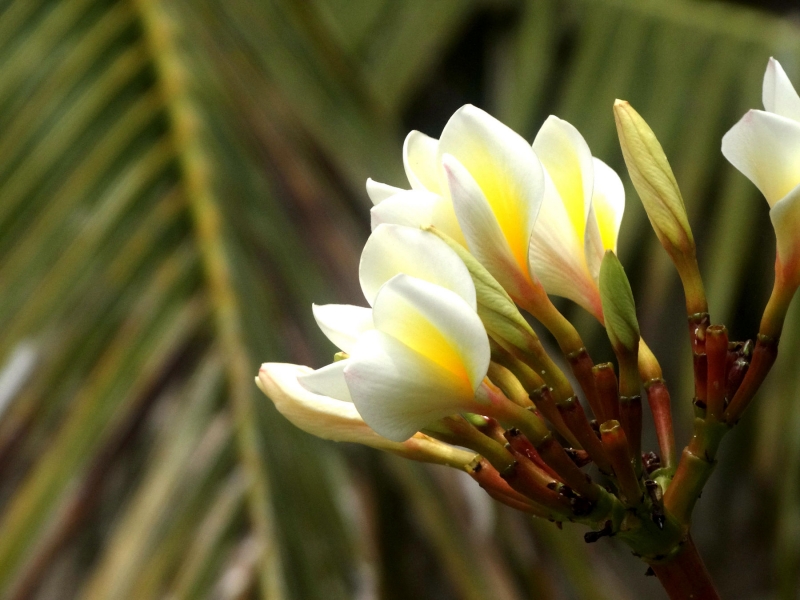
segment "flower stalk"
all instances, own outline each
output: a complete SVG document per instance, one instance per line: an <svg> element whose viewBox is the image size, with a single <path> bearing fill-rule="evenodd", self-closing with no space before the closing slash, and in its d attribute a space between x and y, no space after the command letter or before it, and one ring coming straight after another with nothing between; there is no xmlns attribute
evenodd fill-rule
<svg viewBox="0 0 800 600"><path fill-rule="evenodd" d="M650 567L658 578L671 600L720 600L716 589L691 537L688 537L682 544L678 552L669 561L661 562L656 561L650 562Z"/></svg>

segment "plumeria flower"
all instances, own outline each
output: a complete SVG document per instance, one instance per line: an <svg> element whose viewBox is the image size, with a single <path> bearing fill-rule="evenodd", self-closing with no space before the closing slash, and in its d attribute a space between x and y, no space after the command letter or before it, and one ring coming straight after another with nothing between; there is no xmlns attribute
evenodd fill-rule
<svg viewBox="0 0 800 600"><path fill-rule="evenodd" d="M576 128L567 122L551 115L540 129L533 143L533 148L545 169L545 192L543 204L531 239L530 258L531 269L538 276L548 293L569 298L603 321L598 285L600 265L607 249L616 252L619 230L624 210L625 198L623 185L615 171L593 156L587 144Z"/></svg>
<svg viewBox="0 0 800 600"><path fill-rule="evenodd" d="M450 446L419 433L402 442L392 441L380 436L365 423L353 404L310 392L297 379L311 372L310 368L291 364L270 363L262 365L255 383L272 400L279 411L297 427L313 435L334 441L358 443L415 460L437 463L463 469L472 464L477 459L473 453Z"/></svg>
<svg viewBox="0 0 800 600"><path fill-rule="evenodd" d="M366 423L382 436L395 441L404 441L424 427L443 417L462 412L474 412L481 409L476 394L488 371L490 356L488 337L474 307L453 291L405 274L398 274L384 285L376 296L373 307L374 329L361 336L343 371L350 397Z"/></svg>
<svg viewBox="0 0 800 600"><path fill-rule="evenodd" d="M477 407L476 392L486 375L490 358L488 338L476 311L476 293L470 274L455 252L433 234L418 229L386 224L376 228L364 248L359 271L362 288L371 308L342 305L316 306L313 311L322 331L349 357L315 371L305 370L293 375L304 389L318 397L350 405L349 415L357 414L381 437L397 442L408 439L425 426L442 417ZM319 414L322 421L329 417L324 411Z"/></svg>
<svg viewBox="0 0 800 600"><path fill-rule="evenodd" d="M459 295L475 310L476 304L475 289L467 268L452 249L434 235L419 229L399 225L383 224L375 229L363 249L359 269L360 283L367 302L372 305L380 288L397 274L404 273L450 290ZM318 326L333 344L346 354L352 354L359 338L367 331L374 329L372 309L358 306L330 304L326 305L312 305L313 313ZM350 398L344 379L344 370L348 363L344 359L300 377L311 390L341 398Z"/></svg>
<svg viewBox="0 0 800 600"><path fill-rule="evenodd" d="M439 141L413 130L406 139L403 150L404 166L412 189L407 191L368 180L367 190L374 203L373 223L397 222L406 224L433 225L466 246L519 304L526 306L536 294L535 289L542 286L549 293L569 297L603 320L596 280L604 251L615 248L624 205L624 190L617 174L592 155L576 128L553 116L548 119L531 147L522 137L480 109L467 104L450 118Z"/></svg>
<svg viewBox="0 0 800 600"><path fill-rule="evenodd" d="M763 82L763 102L765 110L750 110L722 139L722 153L733 165L753 182L763 194L770 206L770 217L776 233L778 262L782 275L795 286L800 282L800 98L779 62L770 58Z"/></svg>

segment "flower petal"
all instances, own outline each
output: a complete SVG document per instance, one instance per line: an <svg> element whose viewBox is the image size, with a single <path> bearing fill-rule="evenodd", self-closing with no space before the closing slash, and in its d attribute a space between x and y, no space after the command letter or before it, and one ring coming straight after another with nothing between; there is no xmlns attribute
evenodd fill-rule
<svg viewBox="0 0 800 600"><path fill-rule="evenodd" d="M543 187L542 167L529 144L515 132L485 112L471 105L466 105L455 113L444 128L439 144L439 160L443 159L446 154L452 155L469 173L482 192L511 251L521 269L526 270L529 239L542 201ZM458 217L462 228L466 224Z"/></svg>
<svg viewBox="0 0 800 600"><path fill-rule="evenodd" d="M366 425L352 402L344 402L311 392L298 381L314 372L307 367L289 364L267 363L262 365L256 381L259 387L273 402L278 410L295 425L304 431L325 439L366 443L365 440L376 440L380 437Z"/></svg>
<svg viewBox="0 0 800 600"><path fill-rule="evenodd" d="M531 273L536 276L549 294L561 296L571 299L602 320L602 312L596 283L588 269L584 246L573 226L572 222L553 182L546 172L545 177L545 198L531 239L529 256Z"/></svg>
<svg viewBox="0 0 800 600"><path fill-rule="evenodd" d="M563 120L551 115L544 123L537 134L533 144L533 149L555 185L564 204L571 223L581 243L583 242L586 224L591 204L593 184L593 165L591 152L584 139L575 127Z"/></svg>
<svg viewBox="0 0 800 600"><path fill-rule="evenodd" d="M328 397L337 401L348 403L352 402L351 395L345 381L343 373L349 359L332 363L316 370L310 370L306 373L298 375L298 380L304 389L319 395Z"/></svg>
<svg viewBox="0 0 800 600"><path fill-rule="evenodd" d="M411 190L402 192L386 199L371 209L371 225L373 230L383 223L402 225L415 228L424 227L432 225L463 245L467 245L450 201L434 193Z"/></svg>
<svg viewBox="0 0 800 600"><path fill-rule="evenodd" d="M774 205L770 211L770 217L774 227L776 235L777 252L784 269L789 269L795 278L800 278L800 184Z"/></svg>
<svg viewBox="0 0 800 600"><path fill-rule="evenodd" d="M374 205L378 205L384 200L406 190L372 180L371 178L368 178L366 184L366 189L369 197Z"/></svg>
<svg viewBox="0 0 800 600"><path fill-rule="evenodd" d="M475 310L477 306L475 287L467 268L455 252L443 241L433 234L420 229L390 224L381 224L374 231L368 240L362 252L359 273L362 289L368 302L372 304L381 286L399 273L403 273L430 282L457 293Z"/></svg>
<svg viewBox="0 0 800 600"><path fill-rule="evenodd" d="M257 385L273 402L278 410L297 427L313 435L334 441L359 443L396 454L409 459L445 465L464 470L477 459L474 453L457 448L421 434L415 435L403 443L392 441L379 435L366 424L352 403L339 401L307 391L297 380L312 371L306 367L288 364L268 363L262 365L256 380Z"/></svg>
<svg viewBox="0 0 800 600"><path fill-rule="evenodd" d="M374 317L376 329L393 337L461 379L466 387L473 393L486 375L490 359L488 336L480 319L474 309L455 293L439 286L401 273L385 284L375 300Z"/></svg>
<svg viewBox="0 0 800 600"><path fill-rule="evenodd" d="M617 173L598 158L593 158L594 170L594 185L590 215L587 225L586 248L587 265L593 278L597 279L605 251L617 251L618 234L623 216L625 204L625 194L624 187Z"/></svg>
<svg viewBox="0 0 800 600"><path fill-rule="evenodd" d="M765 110L800 122L800 97L779 62L770 57L763 81L763 90L762 97Z"/></svg>
<svg viewBox="0 0 800 600"><path fill-rule="evenodd" d="M759 188L766 198L770 206L774 206L800 183L800 123L779 115L757 110L750 110L725 135L722 140L722 153L730 162Z"/></svg>
<svg viewBox="0 0 800 600"><path fill-rule="evenodd" d="M531 283L527 262L527 249L514 253L485 195L467 169L452 155L444 155L443 161L454 209L468 248L472 254L494 277L513 298L525 298L525 288Z"/></svg>
<svg viewBox="0 0 800 600"><path fill-rule="evenodd" d="M365 334L359 341L358 346L345 371L345 377L352 394L354 403L360 414L373 430L390 440L399 442L408 439L417 432L440 418L463 411L474 411L479 406L475 400L473 390L451 372L384 332L375 330Z"/></svg>
<svg viewBox="0 0 800 600"><path fill-rule="evenodd" d="M350 353L358 338L363 332L373 328L371 309L352 305L344 305L330 304L328 305L312 305L312 309L316 322L328 339L342 351Z"/></svg>
<svg viewBox="0 0 800 600"><path fill-rule="evenodd" d="M437 161L438 141L418 131L411 131L405 139L403 147L403 160L406 174L412 189L437 193L441 193L441 187L439 179L440 175Z"/></svg>
<svg viewBox="0 0 800 600"><path fill-rule="evenodd" d="M625 190L619 175L601 160L593 158L594 185L592 199L595 215L604 249L616 252L617 248L618 235L625 208Z"/></svg>

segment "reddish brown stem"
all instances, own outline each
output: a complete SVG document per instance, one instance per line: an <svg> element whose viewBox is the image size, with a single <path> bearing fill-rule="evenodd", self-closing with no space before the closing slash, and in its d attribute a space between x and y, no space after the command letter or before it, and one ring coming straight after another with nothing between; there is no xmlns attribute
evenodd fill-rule
<svg viewBox="0 0 800 600"><path fill-rule="evenodd" d="M603 414L597 418L602 422L613 419L620 420L619 395L619 384L612 363L603 363L593 367L593 372L600 399L600 403L603 408Z"/></svg>
<svg viewBox="0 0 800 600"><path fill-rule="evenodd" d="M602 420L603 411L602 405L593 373L593 363L585 347L581 348L568 354L567 357L572 370L581 387L595 417Z"/></svg>
<svg viewBox="0 0 800 600"><path fill-rule="evenodd" d="M622 396L620 399L620 423L625 434L631 453L631 458L635 461L637 473L641 470L641 449L642 445L641 441L642 435L642 404L640 395L631 397Z"/></svg>
<svg viewBox="0 0 800 600"><path fill-rule="evenodd" d="M705 349L705 336L706 330L709 324L709 315L705 312L690 315L689 320L690 337L693 356L693 360L695 387L695 398L701 401L705 404L707 397L707 359Z"/></svg>
<svg viewBox="0 0 800 600"><path fill-rule="evenodd" d="M728 337L726 327L719 325L707 327L706 334L707 380L707 417L721 421L725 407L725 386L727 377L726 366L728 354Z"/></svg>
<svg viewBox="0 0 800 600"><path fill-rule="evenodd" d="M623 429L617 420L608 420L600 428L603 444L607 451L621 490L626 502L630 506L637 506L642 503L643 495L637 476L632 465L631 449Z"/></svg>
<svg viewBox="0 0 800 600"><path fill-rule="evenodd" d="M644 384L655 427L661 455L662 466L669 468L673 467L676 462L675 442L671 411L671 401L669 392L663 379L652 379Z"/></svg>
<svg viewBox="0 0 800 600"><path fill-rule="evenodd" d="M507 442L510 450L514 452L522 455L529 460L555 480L561 481L557 473L544 461L530 441L517 429L509 429L504 434L504 438Z"/></svg>
<svg viewBox="0 0 800 600"><path fill-rule="evenodd" d="M557 402L558 409L568 427L572 430L579 442L602 472L611 474L611 465L603 445L591 425L577 397L573 397Z"/></svg>
<svg viewBox="0 0 800 600"><path fill-rule="evenodd" d="M560 514L567 515L571 513L571 507L568 499L562 496L542 482L541 474L536 472L533 464L523 458L512 467L500 475L513 489L547 509L554 511Z"/></svg>
<svg viewBox="0 0 800 600"><path fill-rule="evenodd" d="M735 424L750 402L768 374L777 357L778 347L778 339L765 335L759 334L758 338L748 370L741 384L726 410L725 419L730 424Z"/></svg>
<svg viewBox="0 0 800 600"><path fill-rule="evenodd" d="M493 498L515 509L544 518L551 518L551 512L539 505L511 487L500 475L498 471L486 460L482 459L475 468L469 471L470 476Z"/></svg>
<svg viewBox="0 0 800 600"><path fill-rule="evenodd" d="M544 440L537 449L544 460L558 473L562 480L576 492L591 502L595 502L599 497L600 490L584 472L580 470L566 453L563 448L557 441L551 437Z"/></svg>
<svg viewBox="0 0 800 600"><path fill-rule="evenodd" d="M664 563L650 563L652 568L671 600L721 600L716 590L708 572L690 536L682 546L678 554L671 561Z"/></svg>
<svg viewBox="0 0 800 600"><path fill-rule="evenodd" d="M530 399L541 413L556 429L560 433L564 436L568 443L575 445L582 444L570 427L563 419L558 409L550 387L544 385L539 388L530 395Z"/></svg>

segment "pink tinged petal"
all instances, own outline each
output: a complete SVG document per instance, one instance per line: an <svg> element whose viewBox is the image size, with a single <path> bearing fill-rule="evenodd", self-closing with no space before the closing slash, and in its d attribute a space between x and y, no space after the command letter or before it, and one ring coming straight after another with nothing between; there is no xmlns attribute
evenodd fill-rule
<svg viewBox="0 0 800 600"><path fill-rule="evenodd" d="M487 113L471 105L466 105L455 113L444 128L439 144L440 161L448 154L453 156L464 168L481 191L520 269L526 270L528 245L543 196L543 179L542 168L531 147L522 137ZM459 215L459 223L464 227L463 219Z"/></svg>
<svg viewBox="0 0 800 600"><path fill-rule="evenodd" d="M329 304L331 305L312 305L312 310L317 324L329 340L342 351L350 353L360 335L365 331L373 328L371 309L358 306Z"/></svg>
<svg viewBox="0 0 800 600"><path fill-rule="evenodd" d="M439 167L437 161L438 141L418 131L411 131L405 139L403 147L403 159L405 171L412 189L437 193L441 193L441 185L439 179Z"/></svg>
<svg viewBox="0 0 800 600"><path fill-rule="evenodd" d="M757 110L750 110L725 135L722 140L722 152L729 162L753 182L761 191L770 205L774 206L800 183L800 123L779 115Z"/></svg>
<svg viewBox="0 0 800 600"><path fill-rule="evenodd" d="M800 122L800 97L779 62L770 57L763 81L763 92L762 97L765 110L782 116Z"/></svg>
<svg viewBox="0 0 800 600"><path fill-rule="evenodd" d="M319 395L328 397L337 401L344 402L352 402L351 395L346 383L344 376L344 370L350 358L332 363L316 370L310 370L306 373L298 375L297 379L304 389Z"/></svg>
<svg viewBox="0 0 800 600"><path fill-rule="evenodd" d="M449 236L463 245L467 245L462 234L451 202L441 196L428 192L411 190L399 193L385 200L371 209L371 226L374 231L379 225L386 223L416 228L430 226L435 226Z"/></svg>
<svg viewBox="0 0 800 600"><path fill-rule="evenodd" d="M372 304L381 286L398 274L403 273L453 291L464 299L470 307L476 310L476 294L474 284L467 268L455 252L443 241L434 234L415 228L390 224L381 224L374 231L368 240L362 253L359 271L359 276L363 292L368 302Z"/></svg>
<svg viewBox="0 0 800 600"><path fill-rule="evenodd" d="M787 276L795 283L800 283L800 184L797 187L774 205L770 211L770 217L775 230L778 256Z"/></svg>
<svg viewBox="0 0 800 600"><path fill-rule="evenodd" d="M546 173L545 180L545 198L531 239L529 259L532 274L537 277L548 293L568 298L582 306L602 320L602 312L599 302L599 291L587 265L584 244L578 237L565 207L550 177Z"/></svg>
<svg viewBox="0 0 800 600"><path fill-rule="evenodd" d="M407 191L390 185L374 181L370 178L368 178L366 184L366 189L369 197L373 204L377 205L388 198L402 192Z"/></svg>
<svg viewBox="0 0 800 600"><path fill-rule="evenodd" d="M552 180L563 202L572 225L580 241L583 242L585 229L592 198L593 182L593 164L591 152L584 139L575 127L563 120L551 115L541 127L533 143L533 149Z"/></svg>
<svg viewBox="0 0 800 600"><path fill-rule="evenodd" d="M376 329L393 337L461 379L465 388L474 391L486 375L490 359L488 336L480 319L474 309L460 296L448 289L401 273L385 284L375 300L374 316Z"/></svg>
<svg viewBox="0 0 800 600"><path fill-rule="evenodd" d="M353 401L360 414L373 430L388 439L398 442L406 440L425 427L443 417L464 411L474 411L478 407L473 390L454 374L386 333L376 330L363 335L345 371L345 377L352 394Z"/></svg>
<svg viewBox="0 0 800 600"><path fill-rule="evenodd" d="M468 248L473 255L495 278L513 298L525 298L527 289L532 283L527 264L527 248L514 252L497 219L488 200L468 170L454 156L444 155L443 162L454 210L459 221Z"/></svg>

